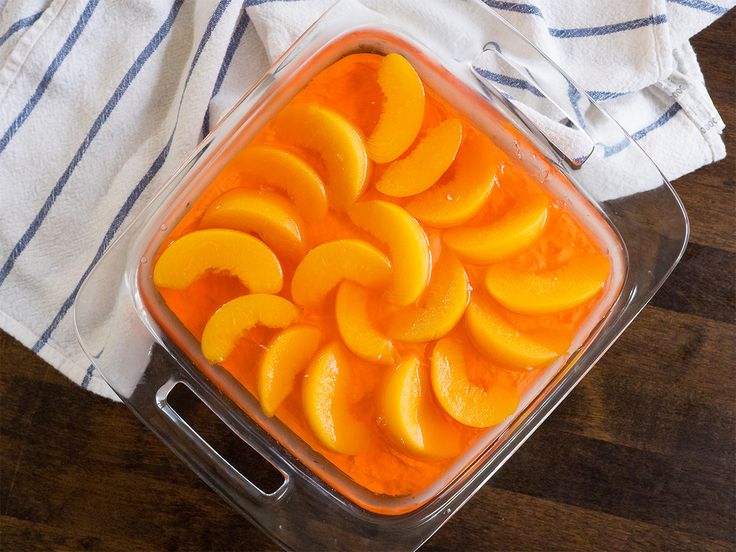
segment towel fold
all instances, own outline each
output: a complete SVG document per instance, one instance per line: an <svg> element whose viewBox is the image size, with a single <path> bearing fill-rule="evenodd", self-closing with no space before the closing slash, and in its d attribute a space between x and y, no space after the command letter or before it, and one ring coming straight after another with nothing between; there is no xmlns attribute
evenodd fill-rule
<svg viewBox="0 0 736 552"><path fill-rule="evenodd" d="M274 61L334 0L266 0L183 2L71 0L8 0L0 15L0 326L79 385L110 398L114 395L85 357L77 343L70 310L82 281L109 245L218 120ZM672 179L724 157L723 123L710 99L688 38L730 10L735 2L695 0L651 0L646 2L543 0L528 3L486 0L488 4L558 63L595 100L600 101ZM471 27L463 17L463 11L478 9L466 0L362 0L367 7L391 12L394 21L420 27L428 40L464 55L472 33L482 33L482 17ZM510 73L502 60L484 59L480 74L524 108L545 114L532 79ZM622 183L604 185L596 193L602 200L642 191ZM570 93L568 111L574 113L580 98Z"/></svg>

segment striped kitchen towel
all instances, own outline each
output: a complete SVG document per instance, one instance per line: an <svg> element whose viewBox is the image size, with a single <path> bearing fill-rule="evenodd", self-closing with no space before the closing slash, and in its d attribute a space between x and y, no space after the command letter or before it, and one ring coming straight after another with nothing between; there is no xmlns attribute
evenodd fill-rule
<svg viewBox="0 0 736 552"><path fill-rule="evenodd" d="M224 113L301 32L329 6L334 0L126 0L8 0L0 10L0 327L81 386L108 397L114 395L87 360L76 341L70 309L84 277L114 239ZM725 156L720 133L724 125L711 103L688 38L733 7L734 1L652 0L639 2L559 0L515 2L485 0L569 72L592 98L602 101L672 179ZM362 0L366 5L391 10L396 21L419 22L429 38L453 47L472 31L460 14L471 7L465 0ZM534 103L537 90L530 81L507 73L502 66L483 67L483 75L517 101ZM624 187L601 190L601 198L636 192ZM578 97L570 96L573 111Z"/></svg>

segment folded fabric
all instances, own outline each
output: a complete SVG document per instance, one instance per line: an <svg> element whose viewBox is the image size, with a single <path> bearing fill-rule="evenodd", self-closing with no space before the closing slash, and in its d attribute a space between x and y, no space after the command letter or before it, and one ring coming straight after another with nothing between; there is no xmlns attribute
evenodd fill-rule
<svg viewBox="0 0 736 552"><path fill-rule="evenodd" d="M114 394L88 362L77 343L70 310L82 281L109 245L218 120L276 59L334 1L330 0L266 0L187 2L68 0L9 0L0 11L0 304L0 326L82 387L111 398ZM541 0L531 3L485 1L551 57L629 130L671 180L726 155L720 135L723 125L707 93L689 38L735 4L700 0L652 0L648 2ZM427 40L467 55L468 36L483 29L470 27L461 13L478 8L467 0L362 0L366 7L390 11L396 23L409 22L423 29ZM484 59L480 74L520 104L537 111L539 98L532 80L511 74L502 62ZM602 187L598 195L603 199L638 192L623 185ZM570 95L568 109L574 114L578 97Z"/></svg>

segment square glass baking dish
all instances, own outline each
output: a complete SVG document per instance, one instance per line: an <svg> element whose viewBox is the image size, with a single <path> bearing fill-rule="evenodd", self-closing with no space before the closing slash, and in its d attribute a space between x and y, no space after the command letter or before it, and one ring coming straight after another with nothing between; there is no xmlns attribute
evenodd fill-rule
<svg viewBox="0 0 736 552"><path fill-rule="evenodd" d="M458 2L466 17L460 41L424 32L420 14L398 6L373 9L370 1L340 0L291 47L225 117L103 256L80 290L73 312L80 343L100 373L130 409L203 479L241 513L286 548L302 549L323 548L417 549L490 478L580 380L648 302L678 261L687 242L688 224L682 205L668 182L632 138L554 64L479 0ZM319 71L347 54L357 52L400 53L412 63L426 83L482 128L506 152L513 155L556 196L577 207L579 220L597 234L612 259L616 276L589 331L563 359L549 367L512 417L494 428L433 487L412 497L378 496L357 485L313 451L276 419L263 416L254 397L222 369L209 364L178 336L164 333L155 320L163 311L152 313L151 260L169 230L208 183L278 110ZM273 493L265 493L217 453L168 403L169 392L178 384L186 385L228 428L281 472L285 482ZM500 66L536 90L533 103L515 99L513 89L499 84L494 69ZM622 180L641 193L611 199L611 190Z"/></svg>

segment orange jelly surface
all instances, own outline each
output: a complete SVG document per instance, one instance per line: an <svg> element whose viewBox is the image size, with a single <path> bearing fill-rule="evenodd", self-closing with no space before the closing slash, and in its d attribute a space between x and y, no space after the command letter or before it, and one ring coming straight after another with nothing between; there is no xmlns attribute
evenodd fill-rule
<svg viewBox="0 0 736 552"><path fill-rule="evenodd" d="M376 493L402 497L428 488L485 430L514 414L522 395L544 367L566 355L571 341L602 296L610 271L609 259L568 210L468 120L425 85L403 56L355 53L324 69L237 154L191 207L158 253L153 281L170 309L201 345L207 359L224 367L258 398L266 414L274 415L357 483Z"/></svg>

